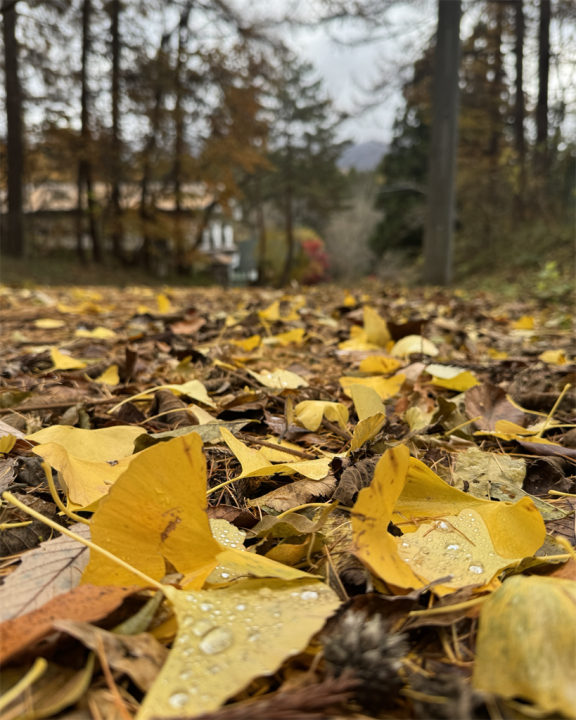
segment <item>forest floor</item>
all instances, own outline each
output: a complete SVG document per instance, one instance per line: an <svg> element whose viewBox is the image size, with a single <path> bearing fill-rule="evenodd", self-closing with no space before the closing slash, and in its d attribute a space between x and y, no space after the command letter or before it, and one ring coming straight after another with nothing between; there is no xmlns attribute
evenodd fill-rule
<svg viewBox="0 0 576 720"><path fill-rule="evenodd" d="M75 286L0 287L2 362L0 381L0 490L3 494L0 534L1 719L53 717L70 720L196 718L203 720L361 718L573 718L576 704L576 534L576 372L572 302L546 288L540 299L508 298L468 290L406 289L368 282L350 292L331 285L284 292L264 289L113 287L80 287L83 277L73 277Z"/></svg>

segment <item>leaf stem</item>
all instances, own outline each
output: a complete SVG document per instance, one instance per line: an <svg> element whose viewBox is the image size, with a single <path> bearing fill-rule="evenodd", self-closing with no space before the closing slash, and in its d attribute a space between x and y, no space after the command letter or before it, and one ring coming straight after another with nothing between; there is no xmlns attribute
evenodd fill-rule
<svg viewBox="0 0 576 720"><path fill-rule="evenodd" d="M477 420L482 418L481 414L449 430L445 433L445 435L449 435L454 432L476 421Z"/></svg>
<svg viewBox="0 0 576 720"><path fill-rule="evenodd" d="M541 438L543 437L543 434L546 430L548 425L566 393L571 388L571 384L567 383L565 386L545 420L541 430L537 433L536 437Z"/></svg>
<svg viewBox="0 0 576 720"><path fill-rule="evenodd" d="M409 612L408 615L412 617L437 615L442 614L449 613L469 608L482 603L490 596L485 595L480 597L457 604L439 607L434 607L426 610L414 611Z"/></svg>
<svg viewBox="0 0 576 720"><path fill-rule="evenodd" d="M34 518L44 523L59 532L102 554L114 562L145 581L147 585L155 587L160 591L165 592L165 587L160 583L110 552L53 521L16 499L12 493L8 492L3 492L2 498L11 503Z"/></svg>
<svg viewBox="0 0 576 720"><path fill-rule="evenodd" d="M0 710L2 710L17 698L37 680L44 674L48 667L47 661L43 657L38 657L32 667L21 680L17 682L14 686L0 696Z"/></svg>
<svg viewBox="0 0 576 720"><path fill-rule="evenodd" d="M313 507L329 507L333 506L335 508L338 503L336 500L336 503L309 503L300 505L290 509L276 516L276 519L280 519L290 514L298 511L302 509Z"/></svg>
<svg viewBox="0 0 576 720"><path fill-rule="evenodd" d="M5 531L3 530L10 529L20 527L24 527L30 525L34 521L22 521L24 522L8 523L4 523L0 524L0 531Z"/></svg>
<svg viewBox="0 0 576 720"><path fill-rule="evenodd" d="M90 521L74 513L67 508L65 506L61 501L54 483L52 471L49 465L46 461L42 461L41 465L45 473L50 491L53 499L58 508L67 516L74 521L89 525L90 525Z"/></svg>

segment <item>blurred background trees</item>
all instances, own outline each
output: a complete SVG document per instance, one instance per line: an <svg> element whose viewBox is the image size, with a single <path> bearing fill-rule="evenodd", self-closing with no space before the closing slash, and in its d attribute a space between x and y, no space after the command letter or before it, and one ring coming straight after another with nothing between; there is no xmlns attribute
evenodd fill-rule
<svg viewBox="0 0 576 720"><path fill-rule="evenodd" d="M336 110L313 67L287 50L277 25L239 3L215 0L1 0L5 112L1 139L2 253L18 258L74 253L80 262L187 275L206 266L206 251L213 226L233 227L235 244L253 243L260 282L314 281L360 277L377 269L396 275L398 264L419 269L425 221L431 130L435 32L421 37L411 59L381 65L378 86L402 82L402 101L382 162L346 162L345 116ZM536 268L551 258L560 264L570 255L573 236L575 166L573 73L576 6L571 0L471 0L465 2L461 33L460 101L456 188L456 267L459 277L487 270L496 263ZM363 22L366 40L394 30L393 10L416 7L435 16L437 0L365 0L318 2L314 22ZM231 244L218 229L212 256Z"/></svg>

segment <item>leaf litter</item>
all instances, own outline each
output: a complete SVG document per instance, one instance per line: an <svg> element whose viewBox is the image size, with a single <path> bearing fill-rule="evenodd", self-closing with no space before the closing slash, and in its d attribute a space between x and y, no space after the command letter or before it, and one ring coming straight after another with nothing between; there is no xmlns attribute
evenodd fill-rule
<svg viewBox="0 0 576 720"><path fill-rule="evenodd" d="M3 669L1 704L3 717L159 718L194 717L302 716L429 718L496 717L574 716L574 640L567 630L574 607L575 416L573 325L569 308L430 289L366 287L352 292L326 286L295 292L165 288L157 297L151 289L1 289L4 355L0 390L2 506L0 524Z"/></svg>

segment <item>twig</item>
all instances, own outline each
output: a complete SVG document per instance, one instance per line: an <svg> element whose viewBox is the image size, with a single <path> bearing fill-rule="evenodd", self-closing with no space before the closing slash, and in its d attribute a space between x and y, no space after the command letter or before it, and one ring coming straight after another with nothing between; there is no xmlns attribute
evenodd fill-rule
<svg viewBox="0 0 576 720"><path fill-rule="evenodd" d="M20 413L45 410L68 408L80 403L87 405L100 405L113 404L117 402L119 397L90 399L91 398L79 398L66 401L33 405L25 406L20 406L9 408L0 408L0 415L12 413Z"/></svg>
<svg viewBox="0 0 576 720"><path fill-rule="evenodd" d="M261 440L251 436L246 435L242 433L249 441L259 445L284 452L301 458L307 460L314 460L318 459L318 458L308 453L280 445Z"/></svg>
<svg viewBox="0 0 576 720"><path fill-rule="evenodd" d="M123 720L132 720L132 716L128 710L120 693L112 675L105 652L102 636L98 633L97 638L97 646L96 650L106 682L115 704Z"/></svg>
<svg viewBox="0 0 576 720"><path fill-rule="evenodd" d="M323 418L322 425L329 429L333 433L339 436L348 441L352 439L352 435L331 422L325 418Z"/></svg>

